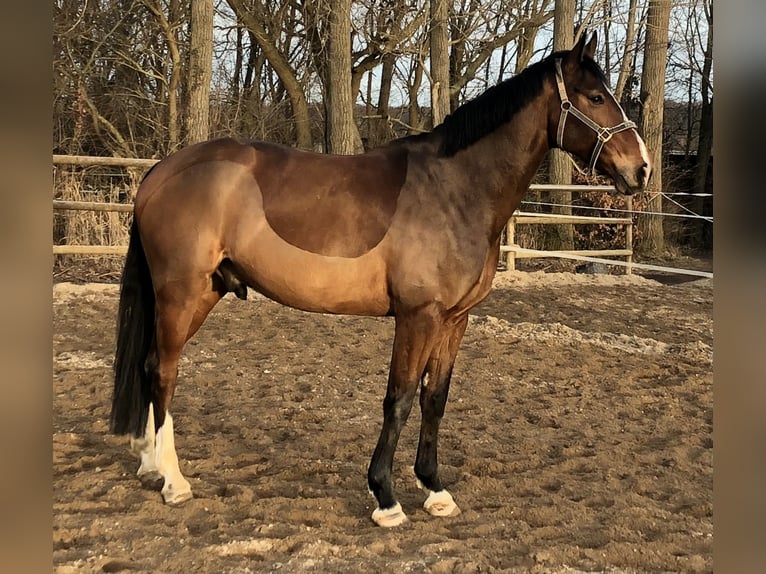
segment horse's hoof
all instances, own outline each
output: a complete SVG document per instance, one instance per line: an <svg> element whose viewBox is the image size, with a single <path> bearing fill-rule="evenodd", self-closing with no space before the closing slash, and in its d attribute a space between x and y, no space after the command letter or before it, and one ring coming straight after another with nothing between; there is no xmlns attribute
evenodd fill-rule
<svg viewBox="0 0 766 574"><path fill-rule="evenodd" d="M175 491L168 489L162 491L162 495L165 503L170 506L179 506L188 501L192 499L193 495L190 489L181 491Z"/></svg>
<svg viewBox="0 0 766 574"><path fill-rule="evenodd" d="M430 514L434 516L446 517L457 516L461 512L448 491L444 490L436 492L430 492L424 504L424 509Z"/></svg>
<svg viewBox="0 0 766 574"><path fill-rule="evenodd" d="M386 528L401 526L409 522L408 518L402 510L400 503L397 503L396 505L390 508L386 509L377 508L372 514L372 520L379 526Z"/></svg>
<svg viewBox="0 0 766 574"><path fill-rule="evenodd" d="M164 484L164 477L157 471L150 471L143 473L137 475L143 488L148 490L161 491Z"/></svg>

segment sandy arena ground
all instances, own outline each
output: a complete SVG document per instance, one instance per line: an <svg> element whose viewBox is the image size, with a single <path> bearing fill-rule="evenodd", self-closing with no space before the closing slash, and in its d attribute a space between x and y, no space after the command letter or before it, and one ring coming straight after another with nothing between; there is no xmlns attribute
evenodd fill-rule
<svg viewBox="0 0 766 574"><path fill-rule="evenodd" d="M516 273L499 273L493 293L473 312L457 362L439 445L442 476L463 512L455 518L433 518L420 508L424 500L412 474L420 416L416 405L403 432L394 466L398 496L412 523L394 531L377 528L369 518L375 503L366 490L366 469L379 432L393 329L393 320L310 314L286 308L252 293L245 303L228 294L185 349L173 411L181 468L193 486L195 498L178 509L164 506L159 492L143 489L135 475L139 463L127 449L127 439L107 434L118 287L112 285L60 283L54 287L53 394L54 573L127 572L209 574L266 572L389 573L608 573L712 572L712 432L713 288L710 279L667 286L640 276Z"/></svg>

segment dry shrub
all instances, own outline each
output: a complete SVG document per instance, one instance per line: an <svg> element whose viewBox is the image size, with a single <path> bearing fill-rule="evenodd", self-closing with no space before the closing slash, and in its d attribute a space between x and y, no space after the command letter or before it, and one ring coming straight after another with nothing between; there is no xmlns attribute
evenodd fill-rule
<svg viewBox="0 0 766 574"><path fill-rule="evenodd" d="M614 192L595 191L578 192L577 205L592 209L572 209L575 214L601 217L606 218L624 218L630 216L633 221L633 241L634 245L640 238L640 229L637 225L637 213L628 214L624 210L628 210L628 201L626 197ZM588 224L576 225L574 229L575 249L607 249L622 248L626 246L626 237L627 225L606 224ZM632 212L641 211L646 209L648 197L644 194L632 196Z"/></svg>

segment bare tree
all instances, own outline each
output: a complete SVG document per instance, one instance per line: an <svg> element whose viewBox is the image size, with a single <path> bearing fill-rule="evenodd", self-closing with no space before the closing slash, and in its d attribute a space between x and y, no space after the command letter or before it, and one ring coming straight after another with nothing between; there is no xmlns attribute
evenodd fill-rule
<svg viewBox="0 0 766 574"><path fill-rule="evenodd" d="M227 0L228 4L243 24L252 32L253 36L274 70L287 93L291 103L294 120L297 146L309 150L312 146L312 138L308 103L303 87L299 81L295 70L291 65L286 54L282 53L277 47L275 39L281 33L281 29L274 34L269 34L264 26L266 11L266 7L258 0L253 1L250 8L246 8L244 0Z"/></svg>
<svg viewBox="0 0 766 574"><path fill-rule="evenodd" d="M187 143L193 143L200 142L208 139L209 133L210 95L210 87L212 76L213 24L213 0L191 0L189 63L188 77L189 85L189 99L186 117Z"/></svg>
<svg viewBox="0 0 766 574"><path fill-rule="evenodd" d="M534 38L538 30L552 19L554 13L550 8L554 0L515 0L507 2L489 2L483 3L479 0L461 0L459 11L455 13L452 19L453 24L450 86L453 108L459 103L460 95L473 80L477 78L482 67L488 66L494 53L505 46L515 42L523 50L517 50L517 64L519 59L529 61L533 53Z"/></svg>
<svg viewBox="0 0 766 574"><path fill-rule="evenodd" d="M166 46L156 20L138 0L107 3L57 1L54 5L54 116L56 120L54 130L54 149L65 150L69 153L128 156L155 152L166 141L165 110L167 81L164 74L167 69Z"/></svg>
<svg viewBox="0 0 766 574"><path fill-rule="evenodd" d="M408 134L415 134L421 132L425 123L422 117L418 98L423 76L423 65L421 64L422 58L415 58L411 60L408 72L407 90L409 99L408 114L409 127ZM425 45L420 50L421 54L425 52Z"/></svg>
<svg viewBox="0 0 766 574"><path fill-rule="evenodd" d="M523 0L523 2L517 2L518 6L516 10L509 10L509 15L519 22L522 31L516 39L516 73L519 73L529 65L536 52L536 46L539 33L543 26L548 24L556 9L553 0ZM549 11L550 4L554 4L554 12Z"/></svg>
<svg viewBox="0 0 766 574"><path fill-rule="evenodd" d="M697 160L695 165L694 182L694 192L698 194L693 205L696 213L702 213L703 201L703 195L707 190L707 183L710 161L713 145L713 95L712 91L713 39L713 0L702 0L703 8L706 19L707 38L705 43L703 63L701 73L700 93L701 97L701 110L697 151ZM705 233L705 227L697 226L697 239L699 243L703 243L703 237ZM704 225L708 222L702 221L700 224Z"/></svg>
<svg viewBox="0 0 766 574"><path fill-rule="evenodd" d="M181 12L178 0L170 0L167 16L159 0L142 0L143 4L155 17L167 45L167 56L163 62L163 79L167 78L167 89L159 96L160 102L166 98L167 104L166 124L167 128L167 151L173 151L180 146L180 128L179 95L183 69L178 33L182 19Z"/></svg>
<svg viewBox="0 0 766 574"><path fill-rule="evenodd" d="M375 147L390 140L395 134L393 126L399 122L404 123L401 105L396 108L400 117L392 117L391 99L398 68L415 53L419 62L421 51L419 37L424 34L423 25L426 20L427 11L425 7L411 4L408 0L377 0L367 3L363 3L366 10L360 18L366 25L355 29L357 46L352 53L352 90L358 90L357 86L365 74L367 78L366 119L370 121L367 133L369 147ZM378 92L376 97L373 89L376 79ZM379 73L370 73L379 66Z"/></svg>
<svg viewBox="0 0 766 574"><path fill-rule="evenodd" d="M664 248L663 220L661 215L656 215L662 212L662 200L663 118L665 98L665 79L666 73L671 0L649 0L646 29L646 36L640 93L641 109L639 125L647 146L653 155L654 169L649 188L650 197L647 203L647 213L642 215L639 220L641 238L638 246L643 252L654 253L661 252Z"/></svg>
<svg viewBox="0 0 766 574"><path fill-rule="evenodd" d="M615 97L620 103L623 99L624 91L629 77L632 73L631 59L631 53L635 50L636 32L636 16L637 0L629 0L626 29L623 52L621 55L621 60L618 77L615 89Z"/></svg>

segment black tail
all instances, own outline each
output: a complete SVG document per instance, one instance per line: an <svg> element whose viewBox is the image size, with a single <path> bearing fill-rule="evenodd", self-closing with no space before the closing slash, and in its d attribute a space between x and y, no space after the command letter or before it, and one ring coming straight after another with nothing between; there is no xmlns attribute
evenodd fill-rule
<svg viewBox="0 0 766 574"><path fill-rule="evenodd" d="M131 229L129 245L122 275L118 316L117 342L114 364L114 388L110 424L111 432L120 435L131 433L136 437L144 436L151 396L150 382L145 369L145 362L154 336L155 320L155 298L150 273L136 223L134 218Z"/></svg>

